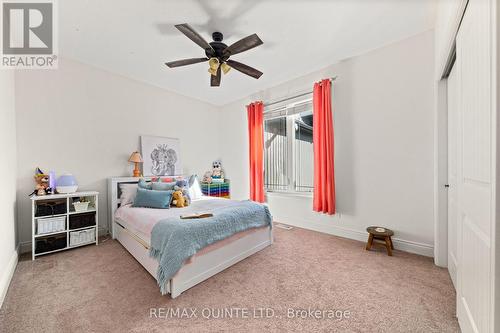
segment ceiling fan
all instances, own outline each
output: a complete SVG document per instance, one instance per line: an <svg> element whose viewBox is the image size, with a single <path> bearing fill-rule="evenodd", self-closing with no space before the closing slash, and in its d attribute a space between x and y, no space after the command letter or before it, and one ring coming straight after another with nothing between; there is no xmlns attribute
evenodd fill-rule
<svg viewBox="0 0 500 333"><path fill-rule="evenodd" d="M222 71L225 75L232 68L256 79L260 78L263 73L256 69L231 59L229 59L231 56L248 50L263 44L262 40L255 34L246 37L229 46L222 42L223 38L223 34L219 32L212 33L213 42L209 43L190 26L187 24L174 25L180 31L190 39L204 49L206 57L198 58L192 58L174 61L165 63L168 67L172 68L194 64L209 61L209 67L208 71L211 75L210 86L220 86L221 76Z"/></svg>

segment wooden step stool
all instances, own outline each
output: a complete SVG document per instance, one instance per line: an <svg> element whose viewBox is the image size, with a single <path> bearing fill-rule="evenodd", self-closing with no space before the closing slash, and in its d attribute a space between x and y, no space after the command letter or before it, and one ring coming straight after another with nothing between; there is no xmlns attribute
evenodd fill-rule
<svg viewBox="0 0 500 333"><path fill-rule="evenodd" d="M383 227L371 226L366 229L369 234L368 241L367 240L366 251L370 250L372 246L374 241L384 244L387 250L388 255L392 257L392 251L394 248L391 237L395 234L392 230ZM384 231L378 230L380 228Z"/></svg>

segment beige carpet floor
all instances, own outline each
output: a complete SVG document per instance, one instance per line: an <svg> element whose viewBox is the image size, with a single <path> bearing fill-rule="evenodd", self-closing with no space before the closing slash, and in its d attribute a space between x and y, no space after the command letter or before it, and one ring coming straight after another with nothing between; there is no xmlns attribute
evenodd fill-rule
<svg viewBox="0 0 500 333"><path fill-rule="evenodd" d="M290 231L275 228L275 244L222 272L187 291L174 300L160 295L155 281L117 241L109 240L98 246L91 246L41 257L35 261L25 258L19 263L0 313L0 332L264 332L268 331L345 332L459 332L455 311L455 293L447 271L433 265L433 259L397 251L389 258L382 250L366 252L363 243L296 228ZM177 308L183 314L191 318L170 318ZM319 318L310 318L309 310L320 310ZM304 318L290 318L291 313L298 314Z"/></svg>

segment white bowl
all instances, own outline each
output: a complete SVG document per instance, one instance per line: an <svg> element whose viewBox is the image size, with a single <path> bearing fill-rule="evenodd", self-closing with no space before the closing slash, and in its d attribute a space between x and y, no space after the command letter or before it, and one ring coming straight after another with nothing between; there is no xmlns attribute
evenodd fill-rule
<svg viewBox="0 0 500 333"><path fill-rule="evenodd" d="M56 186L56 191L59 193L63 194L74 193L77 191L78 187L79 186L75 185L73 186Z"/></svg>

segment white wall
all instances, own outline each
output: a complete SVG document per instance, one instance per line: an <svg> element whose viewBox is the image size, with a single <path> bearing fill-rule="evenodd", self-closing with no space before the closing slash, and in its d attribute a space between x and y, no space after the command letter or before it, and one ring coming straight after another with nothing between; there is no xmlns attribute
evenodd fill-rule
<svg viewBox="0 0 500 333"><path fill-rule="evenodd" d="M274 194L268 196L270 209L277 221L362 240L366 239L366 226L381 225L394 229L396 236L395 244L398 248L433 256L433 177L434 47L433 30L411 38L345 61L309 75L288 82L224 107L222 111L222 121L227 124L224 136L220 142L223 162L227 177L232 180L232 196L239 199L248 197L248 147L245 105L254 100L272 101L312 89L313 82L327 77L338 76L334 84L334 110L336 146L336 185L338 214L332 217L312 212L312 199L305 197L292 197Z"/></svg>
<svg viewBox="0 0 500 333"><path fill-rule="evenodd" d="M67 59L60 59L59 69L50 71L22 71L16 78L16 98L18 150L18 190L17 194L20 238L24 250L31 237L31 209L28 197L34 186L33 176L35 168L39 167L46 172L53 170L58 174L71 171L76 177L82 190L96 190L100 192L99 208L100 226L107 227L107 195L106 178L131 175L134 166L126 161L132 151L140 149L140 135L153 135L180 138L184 172L201 174L210 168L213 160L219 158L218 133L210 127L218 117L218 110L208 104Z"/></svg>
<svg viewBox="0 0 500 333"><path fill-rule="evenodd" d="M288 82L219 109L204 103L73 61L61 59L58 71L22 71L16 77L18 160L18 208L20 240L25 243L30 241L31 232L30 209L27 195L32 191L34 168L38 166L44 171L71 172L76 175L82 189L101 191L99 218L104 227L107 223L106 177L130 175L133 166L126 162L130 152L139 148L139 136L148 134L180 138L185 172L202 174L214 159L221 157L228 178L232 179L232 197L239 199L248 197L248 173L246 104L253 100L271 101L312 89L312 82L337 74L339 78L334 84L336 135L336 172L339 214L333 217L312 213L312 199L303 197L270 196L269 203L276 220L365 241L365 226L380 224L396 230L396 246L432 256L433 236L433 179L433 31L409 39L371 52ZM209 130L209 126L219 119L223 120L223 131Z"/></svg>
<svg viewBox="0 0 500 333"><path fill-rule="evenodd" d="M2 189L0 192L0 307L2 303L17 262L16 235L15 218L16 210L16 130L14 88L15 84L13 71L0 71L0 150L2 153L2 159L0 165L0 173L2 176Z"/></svg>

